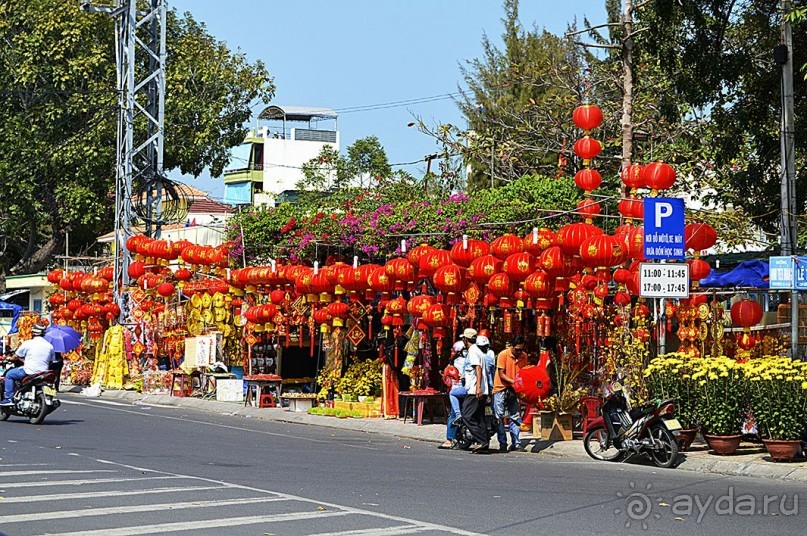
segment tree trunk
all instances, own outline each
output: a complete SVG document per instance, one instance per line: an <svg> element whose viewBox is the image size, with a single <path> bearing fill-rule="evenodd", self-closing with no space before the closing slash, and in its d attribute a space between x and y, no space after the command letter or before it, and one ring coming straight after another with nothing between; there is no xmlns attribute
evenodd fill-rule
<svg viewBox="0 0 807 536"><path fill-rule="evenodd" d="M633 55L632 24L632 0L625 0L622 23L623 27L622 61L623 67L623 105L621 125L622 129L622 170L632 163L633 141L632 106L633 102ZM623 197L627 194L624 184L622 190Z"/></svg>

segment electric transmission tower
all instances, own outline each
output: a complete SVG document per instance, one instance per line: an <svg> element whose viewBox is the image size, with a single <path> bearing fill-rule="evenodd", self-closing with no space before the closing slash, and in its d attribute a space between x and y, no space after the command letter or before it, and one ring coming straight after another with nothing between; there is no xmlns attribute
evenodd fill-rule
<svg viewBox="0 0 807 536"><path fill-rule="evenodd" d="M163 172L166 41L166 0L115 0L97 3L86 0L81 0L80 7L87 12L106 13L114 19L116 47L118 112L115 195L115 218L114 295L124 315L122 288L129 284L128 268L131 258L125 245L128 238L132 236L131 222L135 214L142 219L148 236L159 237L163 218L163 194L167 181Z"/></svg>

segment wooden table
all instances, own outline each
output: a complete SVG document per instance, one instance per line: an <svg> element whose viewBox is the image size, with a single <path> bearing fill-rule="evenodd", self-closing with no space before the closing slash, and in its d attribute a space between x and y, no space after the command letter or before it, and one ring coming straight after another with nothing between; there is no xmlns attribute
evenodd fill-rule
<svg viewBox="0 0 807 536"><path fill-rule="evenodd" d="M193 379L196 378L201 386L201 373L198 371L193 371L189 373L182 370L171 371L172 377L172 382L170 390L170 396L183 397L188 396L193 389ZM175 394L175 386L179 379L179 394ZM188 388L186 388L186 378L189 382Z"/></svg>
<svg viewBox="0 0 807 536"><path fill-rule="evenodd" d="M433 391L410 391L406 392L400 392L399 395L404 398L404 424L408 416L410 404L415 413L414 421L418 426L422 426L425 412L428 411L430 423L434 423L434 404L439 402L445 415L447 415L446 406L448 399L448 395L444 393Z"/></svg>

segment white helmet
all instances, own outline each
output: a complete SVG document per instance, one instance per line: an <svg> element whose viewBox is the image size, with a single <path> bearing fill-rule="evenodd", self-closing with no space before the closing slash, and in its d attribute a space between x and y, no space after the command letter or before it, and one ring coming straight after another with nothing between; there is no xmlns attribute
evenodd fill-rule
<svg viewBox="0 0 807 536"><path fill-rule="evenodd" d="M489 346L490 342L488 338L484 336L477 336L476 341L476 345L479 346Z"/></svg>

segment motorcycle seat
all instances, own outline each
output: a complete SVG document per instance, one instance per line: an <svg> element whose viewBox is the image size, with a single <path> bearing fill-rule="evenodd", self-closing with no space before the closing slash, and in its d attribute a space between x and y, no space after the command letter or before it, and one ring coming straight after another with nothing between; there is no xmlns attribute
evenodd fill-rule
<svg viewBox="0 0 807 536"><path fill-rule="evenodd" d="M26 386L35 381L41 380L46 383L50 383L54 381L55 377L55 373L49 370L48 371L44 371L34 374L25 376L20 383L21 388Z"/></svg>

